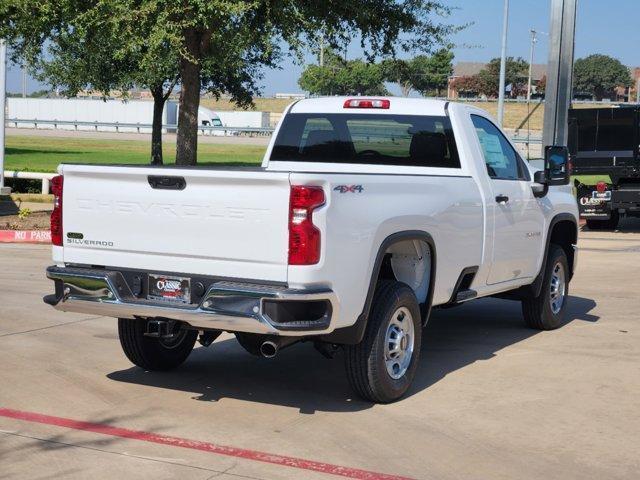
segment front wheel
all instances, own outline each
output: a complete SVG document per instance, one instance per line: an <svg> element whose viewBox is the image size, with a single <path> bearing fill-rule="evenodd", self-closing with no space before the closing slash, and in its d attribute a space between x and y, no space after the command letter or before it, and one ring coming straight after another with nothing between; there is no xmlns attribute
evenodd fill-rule
<svg viewBox="0 0 640 480"><path fill-rule="evenodd" d="M353 389L364 399L378 403L388 403L397 400L403 396L411 385L417 369L420 354L422 325L419 306L413 291L404 283L386 280L381 282L377 289L363 340L359 344L345 346L345 360L348 379Z"/></svg>
<svg viewBox="0 0 640 480"><path fill-rule="evenodd" d="M543 278L543 284L539 295L526 297L522 302L523 316L528 327L540 330L550 330L558 328L562 325L568 297L570 272L566 255L562 247L551 243L549 250Z"/></svg>
<svg viewBox="0 0 640 480"><path fill-rule="evenodd" d="M198 335L197 331L180 328L178 323L175 327L174 337L165 339L149 337L144 335L147 329L147 321L143 320L122 319L118 320L118 330L120 342L123 350L128 359L136 365L146 370L169 370L182 364L191 353Z"/></svg>

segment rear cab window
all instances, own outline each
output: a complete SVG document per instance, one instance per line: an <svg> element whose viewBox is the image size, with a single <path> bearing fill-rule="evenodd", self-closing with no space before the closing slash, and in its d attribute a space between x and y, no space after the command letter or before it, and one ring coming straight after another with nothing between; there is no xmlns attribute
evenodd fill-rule
<svg viewBox="0 0 640 480"><path fill-rule="evenodd" d="M343 113L336 114L316 113L291 113L286 115L280 128L270 156L270 161L337 163L452 168L461 168L450 120L445 116L431 116L409 115Z"/></svg>

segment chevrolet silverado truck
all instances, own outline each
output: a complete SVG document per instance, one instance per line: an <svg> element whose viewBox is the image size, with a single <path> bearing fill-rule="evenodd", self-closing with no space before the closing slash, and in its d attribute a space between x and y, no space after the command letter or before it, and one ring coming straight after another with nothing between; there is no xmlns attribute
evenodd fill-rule
<svg viewBox="0 0 640 480"><path fill-rule="evenodd" d="M56 291L43 299L58 310L117 318L120 342L129 361L146 370L166 370L184 363L197 341L207 347L223 332L231 332L247 352L269 358L296 342L309 341L325 356L343 355L349 382L358 395L372 402L394 402L407 392L418 368L423 331L432 308L452 306L483 297L496 296L520 301L527 326L545 330L560 327L566 309L569 284L576 266L578 208L569 181L567 148L547 146L544 170L533 171L485 111L465 105L427 99L334 97L301 100L289 106L275 131L260 168L148 166L61 165L54 181L55 207L51 220L54 265L46 269Z"/></svg>

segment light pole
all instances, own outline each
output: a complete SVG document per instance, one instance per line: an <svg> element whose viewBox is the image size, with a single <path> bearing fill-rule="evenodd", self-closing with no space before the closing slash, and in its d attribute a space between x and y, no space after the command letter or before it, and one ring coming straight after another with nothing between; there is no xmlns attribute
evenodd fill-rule
<svg viewBox="0 0 640 480"><path fill-rule="evenodd" d="M0 39L0 195L6 195L11 192L10 188L4 186L4 165L5 143L5 114L6 92L6 46L4 40Z"/></svg>
<svg viewBox="0 0 640 480"><path fill-rule="evenodd" d="M26 68L24 65L22 68L22 98L26 98L27 94L27 73Z"/></svg>
<svg viewBox="0 0 640 480"><path fill-rule="evenodd" d="M527 95L527 103L530 103L532 86L532 69L534 58L534 49L537 42L537 34L536 30L532 29L530 31L531 36L531 40L529 62L528 78Z"/></svg>
<svg viewBox="0 0 640 480"><path fill-rule="evenodd" d="M508 24L509 0L504 0L503 26L502 33L501 61L500 66L499 92L498 105L498 125L502 128L504 113L504 97L506 78L506 54L507 44Z"/></svg>
<svg viewBox="0 0 640 480"><path fill-rule="evenodd" d="M577 0L551 0L551 15L549 39L549 59L547 69L547 83L545 91L544 121L543 130L543 146L556 145L567 145L568 135L568 110L571 104L572 90L572 78L574 51L576 13Z"/></svg>

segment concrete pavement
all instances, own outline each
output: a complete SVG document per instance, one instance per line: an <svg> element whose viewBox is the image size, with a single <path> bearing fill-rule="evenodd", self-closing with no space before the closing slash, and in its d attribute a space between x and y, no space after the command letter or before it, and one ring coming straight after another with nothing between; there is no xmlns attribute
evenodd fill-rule
<svg viewBox="0 0 640 480"><path fill-rule="evenodd" d="M415 384L407 398L390 406L371 405L354 398L347 385L341 357L330 361L319 356L309 344L294 345L272 360L250 357L226 334L208 348L198 347L182 367L168 373L150 373L131 366L120 350L115 320L53 311L40 300L53 286L42 274L49 262L49 247L0 244L0 407L166 435L418 479L501 478L537 479L634 478L640 476L640 344L639 311L640 223L629 223L618 233L582 232L578 273L571 285L569 323L554 332L538 332L524 328L518 303L492 299L475 301L457 308L436 311L424 334L423 356ZM332 475L219 454L0 416L0 478L201 478L306 479L339 478Z"/></svg>

